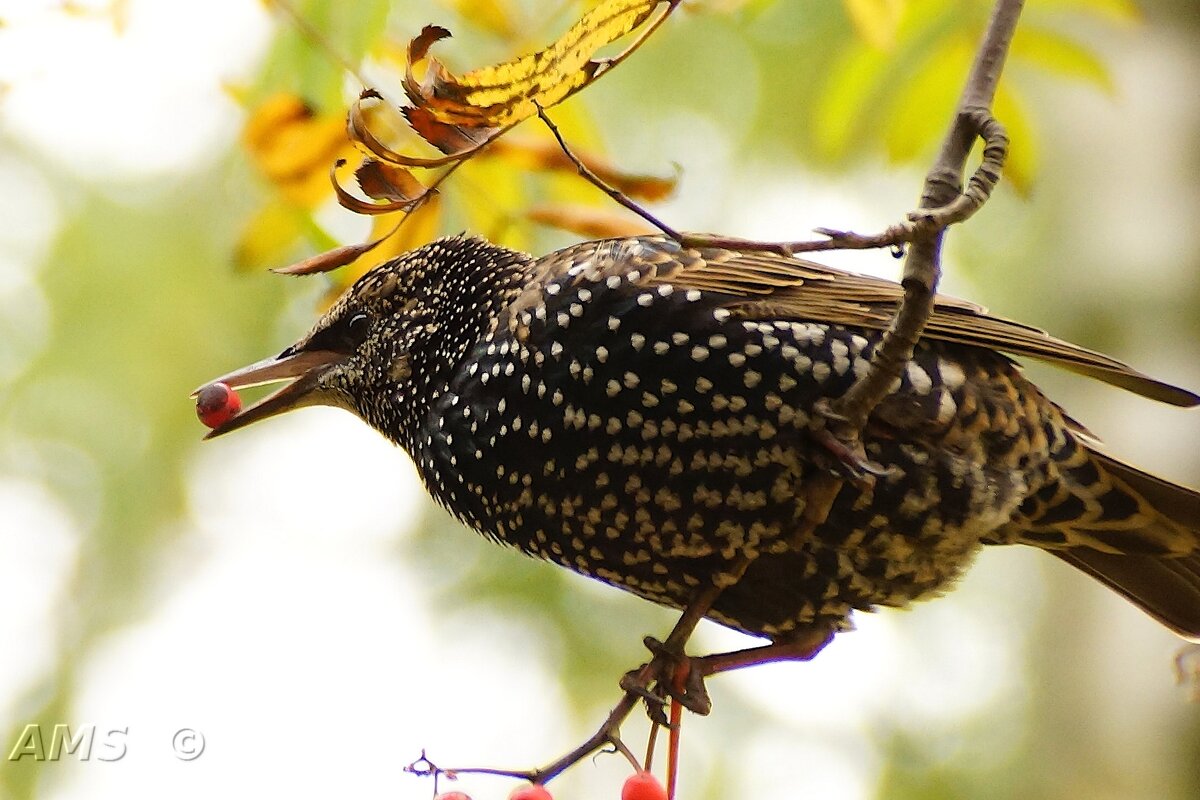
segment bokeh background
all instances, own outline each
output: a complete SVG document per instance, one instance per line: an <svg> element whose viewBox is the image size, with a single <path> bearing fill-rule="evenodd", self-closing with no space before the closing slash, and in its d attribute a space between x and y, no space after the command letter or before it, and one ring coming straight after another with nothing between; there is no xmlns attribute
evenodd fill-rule
<svg viewBox="0 0 1200 800"><path fill-rule="evenodd" d="M294 2L298 17L253 0L0 1L0 603L0 797L74 798L260 796L429 798L433 786L401 771L424 748L443 766L534 766L582 741L617 697L616 677L643 659L640 636L669 629L670 613L487 544L431 506L405 456L344 412L313 408L205 445L187 393L208 378L277 351L306 329L330 288L326 278L284 279L262 270L365 234L366 221L310 197L287 225L268 225L284 194L240 134L262 100L284 91L338 115L362 87L338 65L337 54L398 98L396 51L427 22L455 31L437 53L462 70L547 44L583 9L570 1ZM684 720L683 798L1063 798L1183 800L1200 796L1200 709L1176 681L1172 659L1180 642L1099 585L1040 553L1015 548L988 552L948 598L910 610L866 616L811 664L764 667L712 680L713 716ZM655 208L676 227L764 238L798 238L815 225L875 230L898 218L915 199L925 157L952 101L988 4L931 0L711 2L689 3L631 60L555 112L575 139L634 172L681 176L673 198ZM982 213L950 238L945 288L1196 389L1200 379L1200 14L1188 0L1031 0L1002 108L1018 134L1017 175ZM1200 485L1200 417L1030 364L1044 387L1129 461L1184 483ZM600 202L588 186L495 164L450 186L437 225L444 233L469 228L539 252L572 241L571 234L533 227L522 213L537 201ZM92 759L14 757L30 723L97 727ZM616 798L627 767L619 757L584 762L553 785L560 798ZM881 253L827 258L830 263L894 276L896 263ZM175 758L171 736L184 727L204 734L205 752L192 762ZM480 800L507 796L509 781L467 776L455 786ZM748 641L706 623L693 645L698 650L743 646ZM635 715L625 738L638 751L646 726ZM125 757L102 762L107 730Z"/></svg>

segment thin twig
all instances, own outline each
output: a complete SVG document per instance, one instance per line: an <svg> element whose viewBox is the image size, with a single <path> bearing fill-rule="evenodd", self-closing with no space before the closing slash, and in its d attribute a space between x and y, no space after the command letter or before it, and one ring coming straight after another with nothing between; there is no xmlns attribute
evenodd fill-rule
<svg viewBox="0 0 1200 800"><path fill-rule="evenodd" d="M745 252L767 252L787 257L802 253L841 250L901 248L919 239L929 237L950 225L966 220L985 203L999 178L1009 142L1003 128L986 110L976 109L968 115L985 141L984 157L967 190L942 207L919 210L908 215L909 219L876 234L865 234L822 227L814 230L825 239L789 241L761 241L715 234L677 231L589 168L567 143L558 128L539 104L538 116L552 133L563 153L576 168L578 174L603 192L611 199L634 213L685 247L721 248Z"/></svg>
<svg viewBox="0 0 1200 800"><path fill-rule="evenodd" d="M299 32L345 71L352 76L364 87L368 84L355 66L331 45L321 32L292 6L287 0L265 0L264 4L269 8L274 8L282 12L291 22Z"/></svg>
<svg viewBox="0 0 1200 800"><path fill-rule="evenodd" d="M927 214L917 211L917 219L927 223L919 226L909 248L903 275L904 296L892 322L876 348L868 373L833 405L833 425L840 440L857 453L862 448L861 433L871 412L892 388L908 363L932 310L940 273L941 246L946 223L967 218L984 203L1000 174L1008 139L989 111L1024 0L997 0L989 25L966 82L953 123L924 184L919 208L934 210ZM962 173L973 142L979 135L985 137L985 157L966 194L962 192Z"/></svg>
<svg viewBox="0 0 1200 800"><path fill-rule="evenodd" d="M618 189L605 181L584 163L569 147L558 128L549 117L542 106L535 101L539 117L551 132L562 151L575 167L579 175L607 194L611 199L638 215L673 239L680 240L682 235L664 223Z"/></svg>
<svg viewBox="0 0 1200 800"><path fill-rule="evenodd" d="M644 764L644 769L648 771L652 770L653 760L659 730L663 726L652 720L649 733L647 738L646 753Z"/></svg>

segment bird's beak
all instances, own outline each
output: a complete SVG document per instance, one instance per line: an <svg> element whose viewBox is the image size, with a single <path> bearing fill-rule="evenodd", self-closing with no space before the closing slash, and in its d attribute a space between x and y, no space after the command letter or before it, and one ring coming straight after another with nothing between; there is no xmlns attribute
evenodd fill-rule
<svg viewBox="0 0 1200 800"><path fill-rule="evenodd" d="M242 411L208 433L204 438L210 439L244 427L258 421L295 409L325 402L315 393L320 378L327 370L343 361L346 355L335 351L322 350L298 352L265 359L214 379L211 383L223 383L235 389L287 380L291 382ZM200 391L201 387L192 393L193 398Z"/></svg>

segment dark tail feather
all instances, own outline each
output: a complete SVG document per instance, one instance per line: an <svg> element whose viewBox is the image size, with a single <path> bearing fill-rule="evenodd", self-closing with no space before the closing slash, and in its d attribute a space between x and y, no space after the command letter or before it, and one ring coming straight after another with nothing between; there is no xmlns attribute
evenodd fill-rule
<svg viewBox="0 0 1200 800"><path fill-rule="evenodd" d="M1148 501L1159 514L1193 532L1193 537L1200 528L1200 492L1157 477L1122 462L1089 446L1085 446L1091 456L1105 472L1119 479Z"/></svg>
<svg viewBox="0 0 1200 800"><path fill-rule="evenodd" d="M1059 480L1029 499L1010 524L1015 540L1044 548L1117 591L1181 636L1200 642L1200 492L1168 482L1123 463L1095 449L1087 439L1078 436L1072 446L1064 447L1057 461Z"/></svg>
<svg viewBox="0 0 1200 800"><path fill-rule="evenodd" d="M1053 551L1062 559L1098 579L1133 602L1149 614L1180 635L1194 641L1200 641L1200 552L1197 533L1200 528L1200 493L1141 471L1088 446L1089 453L1102 470L1141 497L1159 514L1175 526L1174 536L1163 537L1162 522L1152 522L1144 529L1151 539L1161 541L1166 537L1177 548L1181 546L1192 550L1191 554L1174 557L1136 554L1111 554L1084 547Z"/></svg>
<svg viewBox="0 0 1200 800"><path fill-rule="evenodd" d="M1128 599L1179 635L1192 641L1200 642L1200 556L1170 557L1110 554L1084 547L1051 551L1057 557L1096 578Z"/></svg>

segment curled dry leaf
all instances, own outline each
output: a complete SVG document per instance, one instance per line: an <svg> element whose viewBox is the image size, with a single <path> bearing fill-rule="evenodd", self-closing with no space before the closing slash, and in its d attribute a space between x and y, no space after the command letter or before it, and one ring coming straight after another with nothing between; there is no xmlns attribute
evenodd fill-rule
<svg viewBox="0 0 1200 800"><path fill-rule="evenodd" d="M372 129L370 116L373 108L383 99L375 90L366 90L351 107L348 116L348 128L350 137L378 159L400 166L431 169L445 166L464 160L488 143L499 131L490 129L485 132L478 129L469 137L476 143L467 149L457 149L446 155L435 157L422 157L399 152L380 139ZM426 129L435 140L429 140L437 147L439 141L448 147L463 142L464 135L442 130L434 131L431 120ZM424 135L417 125L425 122L420 119L415 123L407 108L402 110L411 127L420 134ZM444 127L455 128L442 123L436 123Z"/></svg>
<svg viewBox="0 0 1200 800"><path fill-rule="evenodd" d="M410 182L401 178L400 173L408 174L403 170L396 170L394 175L407 188L419 187L411 197L399 186L393 185L388 189L384 189L384 179L381 171L366 170L372 175L368 179L368 185L380 192L390 191L395 193L395 199L387 200L383 202L369 202L355 196L343 187L337 178L337 170L346 165L344 160L336 161L330 171L330 177L337 200L345 208L360 214L371 216L393 212L411 210L434 191L425 187L413 178ZM374 162L368 160L356 170L356 175L361 175L366 165Z"/></svg>
<svg viewBox="0 0 1200 800"><path fill-rule="evenodd" d="M364 159L354 173L359 186L366 195L376 200L409 203L425 193L426 187L411 174L408 170L373 159Z"/></svg>
<svg viewBox="0 0 1200 800"><path fill-rule="evenodd" d="M410 106L400 109L414 131L439 150L448 155L455 155L474 150L486 143L496 132L497 128L467 128L442 122L436 119L429 110L423 107Z"/></svg>

